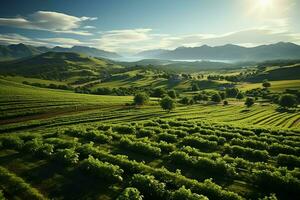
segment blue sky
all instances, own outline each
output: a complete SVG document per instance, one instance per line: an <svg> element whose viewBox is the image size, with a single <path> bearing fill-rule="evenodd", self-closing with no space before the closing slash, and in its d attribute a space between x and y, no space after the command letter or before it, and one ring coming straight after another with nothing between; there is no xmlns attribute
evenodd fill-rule
<svg viewBox="0 0 300 200"><path fill-rule="evenodd" d="M0 44L23 43L39 46L43 45L50 46L71 46L76 45L91 46L106 50L122 53L134 53L145 50L162 48L167 49L173 49L180 46L199 46L205 44L213 46L222 45L230 43L245 46L256 46L262 44L268 44L282 41L300 44L300 1L296 0L105 0L46 0L10 0L0 6Z"/></svg>

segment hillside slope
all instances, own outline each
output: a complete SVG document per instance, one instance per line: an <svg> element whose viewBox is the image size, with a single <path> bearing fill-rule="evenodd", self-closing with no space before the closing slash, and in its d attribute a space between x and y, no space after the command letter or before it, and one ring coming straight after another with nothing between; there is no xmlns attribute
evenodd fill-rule
<svg viewBox="0 0 300 200"><path fill-rule="evenodd" d="M111 63L105 60L89 57L85 55L76 53L60 52L48 52L40 55L34 56L32 57L14 61L6 62L0 64L0 71L1 73L22 75L23 76L38 77L48 79L61 80L69 78L73 76L99 76L105 74L109 71L120 68L122 68L122 66Z"/></svg>

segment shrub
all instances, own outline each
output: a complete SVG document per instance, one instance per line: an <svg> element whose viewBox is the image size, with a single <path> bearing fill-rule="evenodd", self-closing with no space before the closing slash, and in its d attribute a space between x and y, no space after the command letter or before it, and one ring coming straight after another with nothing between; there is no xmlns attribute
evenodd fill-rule
<svg viewBox="0 0 300 200"><path fill-rule="evenodd" d="M281 96L279 100L279 105L283 107L295 107L293 106L297 105L297 99L295 95L289 94L285 94Z"/></svg>
<svg viewBox="0 0 300 200"><path fill-rule="evenodd" d="M252 107L250 106L254 105L255 99L250 97L247 97L245 103L245 105L248 107Z"/></svg>
<svg viewBox="0 0 300 200"><path fill-rule="evenodd" d="M40 157L48 157L52 155L53 154L54 146L51 144L44 144L41 140L35 139L34 140L26 142L23 147L23 150L26 152L32 153L37 156Z"/></svg>
<svg viewBox="0 0 300 200"><path fill-rule="evenodd" d="M174 109L175 109L175 101L169 97L164 97L160 102L160 104L161 108L168 111L169 112Z"/></svg>
<svg viewBox="0 0 300 200"><path fill-rule="evenodd" d="M236 97L238 99L243 99L244 97L243 93L239 92Z"/></svg>
<svg viewBox="0 0 300 200"><path fill-rule="evenodd" d="M112 130L122 134L134 134L136 130L135 131L135 127L126 125L121 125L117 126L114 126L112 129Z"/></svg>
<svg viewBox="0 0 300 200"><path fill-rule="evenodd" d="M216 93L212 95L211 99L212 101L217 103L221 102L222 99L219 93Z"/></svg>
<svg viewBox="0 0 300 200"><path fill-rule="evenodd" d="M175 142L177 141L177 136L175 135L170 134L166 133L162 133L158 135L159 140L163 140L167 142L172 142L170 143Z"/></svg>
<svg viewBox="0 0 300 200"><path fill-rule="evenodd" d="M78 163L79 159L79 154L73 149L60 149L55 153L54 158L54 159L60 162L61 163L68 165L72 165Z"/></svg>
<svg viewBox="0 0 300 200"><path fill-rule="evenodd" d="M277 156L277 163L282 166L286 166L292 168L296 167L300 167L300 158L296 156L292 155L280 154Z"/></svg>
<svg viewBox="0 0 300 200"><path fill-rule="evenodd" d="M167 95L173 99L176 99L177 95L175 90L169 90L167 94L169 94Z"/></svg>
<svg viewBox="0 0 300 200"><path fill-rule="evenodd" d="M130 150L147 155L154 156L160 156L161 152L161 149L157 147L152 146L148 143L150 142L132 141L128 138L122 138L120 141L120 146L124 148Z"/></svg>
<svg viewBox="0 0 300 200"><path fill-rule="evenodd" d="M2 183L6 183L2 185L6 190L11 192L12 193L14 197L18 197L21 199L41 200L45 200L46 199L39 191L34 188L33 188L21 178L10 172L6 169L0 166L0 179Z"/></svg>
<svg viewBox="0 0 300 200"><path fill-rule="evenodd" d="M173 192L172 196L172 200L208 200L208 198L202 195L196 194L197 193L192 193L190 189L186 189L185 186L183 186L177 190L174 192Z"/></svg>
<svg viewBox="0 0 300 200"><path fill-rule="evenodd" d="M148 199L169 199L170 194L168 192L165 187L167 186L165 184L160 182L154 178L155 177L150 175L134 174L131 181L131 185L139 189L147 198Z"/></svg>
<svg viewBox="0 0 300 200"><path fill-rule="evenodd" d="M129 187L127 188L121 193L116 200L142 200L143 198L143 197L140 193L137 188Z"/></svg>
<svg viewBox="0 0 300 200"><path fill-rule="evenodd" d="M14 149L18 150L21 149L24 143L24 141L18 137L16 136L3 136L5 137L1 137L0 140L2 143L2 147L8 149Z"/></svg>
<svg viewBox="0 0 300 200"><path fill-rule="evenodd" d="M87 157L89 158L83 160L80 164L80 169L81 169L85 172L89 173L89 174L99 178L103 178L107 180L107 181L116 182L121 181L124 179L122 177L123 171L118 165L114 165L107 162L103 162L96 159L92 156Z"/></svg>
<svg viewBox="0 0 300 200"><path fill-rule="evenodd" d="M182 144L190 146L203 150L209 150L216 149L218 147L218 143L215 141L211 141L207 140L197 137L192 136L188 136L184 138L183 137Z"/></svg>
<svg viewBox="0 0 300 200"><path fill-rule="evenodd" d="M134 104L137 105L143 105L149 102L149 98L148 94L147 94L143 92L141 93L139 93L134 96Z"/></svg>

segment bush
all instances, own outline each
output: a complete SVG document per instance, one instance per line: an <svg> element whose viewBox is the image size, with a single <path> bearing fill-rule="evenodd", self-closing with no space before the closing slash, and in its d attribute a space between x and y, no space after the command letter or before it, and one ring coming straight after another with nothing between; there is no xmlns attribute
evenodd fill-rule
<svg viewBox="0 0 300 200"><path fill-rule="evenodd" d="M139 189L147 198L148 199L169 199L170 194L168 192L165 187L167 186L165 184L160 182L154 178L155 177L150 175L134 174L131 181L131 185Z"/></svg>
<svg viewBox="0 0 300 200"><path fill-rule="evenodd" d="M79 154L73 149L60 149L55 153L54 158L54 159L61 163L68 165L72 165L78 163L79 159Z"/></svg>
<svg viewBox="0 0 300 200"><path fill-rule="evenodd" d="M282 174L278 171L272 172L265 170L255 170L253 173L253 180L256 185L264 192L268 191L276 193L276 194L285 195L291 199L297 199L300 195L300 189L299 191L300 185L300 181L292 176L290 173L285 172Z"/></svg>
<svg viewBox="0 0 300 200"><path fill-rule="evenodd" d="M286 166L290 168L300 167L300 158L296 156L292 155L280 154L277 157L277 163L282 166Z"/></svg>
<svg viewBox="0 0 300 200"><path fill-rule="evenodd" d="M186 189L185 186L183 186L177 190L174 192L173 192L172 196L172 200L208 200L208 198L202 195L196 194L197 193L192 193L190 189Z"/></svg>
<svg viewBox="0 0 300 200"><path fill-rule="evenodd" d="M149 102L149 98L148 94L147 94L143 92L141 93L139 93L134 96L134 104L137 105L144 105L148 103Z"/></svg>
<svg viewBox="0 0 300 200"><path fill-rule="evenodd" d="M223 105L226 106L229 104L228 101L224 100L226 101L223 101Z"/></svg>
<svg viewBox="0 0 300 200"><path fill-rule="evenodd" d="M23 150L26 152L33 153L34 155L42 158L51 156L53 153L54 149L54 145L50 144L44 144L41 140L35 139L34 140L26 142L23 147Z"/></svg>
<svg viewBox="0 0 300 200"><path fill-rule="evenodd" d="M164 97L160 102L160 104L161 108L168 111L169 112L174 109L175 109L175 101L169 97Z"/></svg>
<svg viewBox="0 0 300 200"><path fill-rule="evenodd" d="M143 198L143 197L138 190L138 189L131 187L129 187L125 189L122 193L116 200L142 200Z"/></svg>
<svg viewBox="0 0 300 200"><path fill-rule="evenodd" d="M17 150L21 149L24 143L24 141L18 137L16 136L3 136L5 137L1 137L0 140L2 143L2 148L10 149L14 149Z"/></svg>
<svg viewBox="0 0 300 200"><path fill-rule="evenodd" d="M159 140L163 140L167 142L172 142L170 143L175 142L177 141L177 136L175 135L170 134L166 133L162 133L158 135Z"/></svg>
<svg viewBox="0 0 300 200"><path fill-rule="evenodd" d="M126 125L120 125L118 126L114 126L112 129L112 130L122 134L134 134L136 131L135 127Z"/></svg>
<svg viewBox="0 0 300 200"><path fill-rule="evenodd" d="M279 105L283 107L293 107L297 105L297 97L295 95L289 94L285 94L281 96L279 100Z"/></svg>
<svg viewBox="0 0 300 200"><path fill-rule="evenodd" d="M217 103L221 102L222 99L219 93L216 93L212 95L211 99L212 101Z"/></svg>
<svg viewBox="0 0 300 200"><path fill-rule="evenodd" d="M81 169L85 172L89 173L89 174L99 178L103 178L107 180L107 181L116 182L121 181L123 180L122 175L124 171L117 165L114 165L107 162L103 162L96 159L92 156L87 157L89 158L83 160L80 164L80 169Z"/></svg>
<svg viewBox="0 0 300 200"><path fill-rule="evenodd" d="M215 141L211 141L207 140L197 137L192 136L188 136L184 138L183 137L182 144L186 145L200 149L204 151L213 150L217 148L218 147L218 143Z"/></svg>
<svg viewBox="0 0 300 200"><path fill-rule="evenodd" d="M249 97L247 99L246 97L245 105L248 107L252 107L250 106L254 105L255 99L250 97Z"/></svg>
<svg viewBox="0 0 300 200"><path fill-rule="evenodd" d="M236 97L238 99L243 99L244 97L243 93L239 92Z"/></svg>
<svg viewBox="0 0 300 200"><path fill-rule="evenodd" d="M176 99L177 95L175 90L169 90L167 94L169 94L167 95L173 99Z"/></svg>
<svg viewBox="0 0 300 200"><path fill-rule="evenodd" d="M156 157L161 155L161 149L157 147L152 146L148 143L150 142L133 141L128 138L122 138L120 141L121 148L122 147L126 149L131 150L133 150L132 151Z"/></svg>
<svg viewBox="0 0 300 200"><path fill-rule="evenodd" d="M21 199L40 200L44 200L46 199L39 191L34 188L33 188L21 178L10 172L6 169L0 166L0 179L3 184L2 187L6 188L5 189L13 194L13 197L18 197ZM1 199L1 195L0 197Z"/></svg>

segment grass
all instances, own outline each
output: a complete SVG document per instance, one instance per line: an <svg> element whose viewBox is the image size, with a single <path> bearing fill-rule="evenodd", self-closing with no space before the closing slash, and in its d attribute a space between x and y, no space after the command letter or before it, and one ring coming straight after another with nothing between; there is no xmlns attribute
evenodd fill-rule
<svg viewBox="0 0 300 200"><path fill-rule="evenodd" d="M278 81L270 81L271 85L270 90L276 92L281 92L286 90L287 89L294 89L299 90L300 88L300 80L282 80ZM244 83L239 85L238 84L238 88L244 91L247 90L258 88L262 88L262 84L260 83Z"/></svg>

